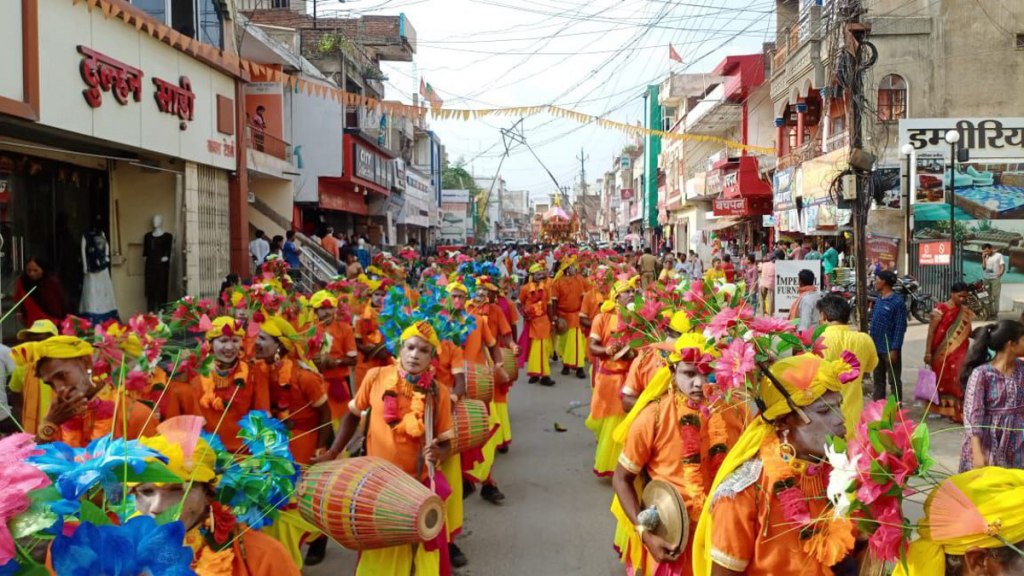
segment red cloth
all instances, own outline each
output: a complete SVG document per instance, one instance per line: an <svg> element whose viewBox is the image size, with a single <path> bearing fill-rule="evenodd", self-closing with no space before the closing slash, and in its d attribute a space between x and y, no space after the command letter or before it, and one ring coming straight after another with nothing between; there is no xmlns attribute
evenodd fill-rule
<svg viewBox="0 0 1024 576"><path fill-rule="evenodd" d="M27 327L37 320L49 319L59 326L65 317L70 313L64 291L58 279L52 275L45 275L36 285L35 289L21 304L19 310L23 316L24 325ZM24 276L17 278L15 286L14 297L15 302L20 301L28 292L31 286L27 285Z"/></svg>

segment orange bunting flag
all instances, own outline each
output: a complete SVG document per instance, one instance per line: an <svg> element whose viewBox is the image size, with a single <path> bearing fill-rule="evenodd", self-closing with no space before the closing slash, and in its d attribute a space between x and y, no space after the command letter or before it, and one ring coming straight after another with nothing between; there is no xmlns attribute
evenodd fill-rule
<svg viewBox="0 0 1024 576"><path fill-rule="evenodd" d="M682 64L683 60L682 58L670 43L669 46L669 59Z"/></svg>

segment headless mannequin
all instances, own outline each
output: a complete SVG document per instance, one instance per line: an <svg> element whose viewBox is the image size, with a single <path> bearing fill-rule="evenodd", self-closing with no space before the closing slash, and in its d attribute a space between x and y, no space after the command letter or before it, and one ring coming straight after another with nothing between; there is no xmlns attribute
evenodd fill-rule
<svg viewBox="0 0 1024 576"><path fill-rule="evenodd" d="M143 246L143 254L145 261L145 292L148 311L155 311L166 303L168 299L168 293L170 261L173 244L173 236L162 229L162 216L158 214L153 217L152 224L153 230L145 235Z"/></svg>
<svg viewBox="0 0 1024 576"><path fill-rule="evenodd" d="M81 242L81 254L83 266L83 287L79 310L83 316L96 323L117 317L117 307L110 274L110 249L105 233L102 218L97 216L92 227L83 236Z"/></svg>

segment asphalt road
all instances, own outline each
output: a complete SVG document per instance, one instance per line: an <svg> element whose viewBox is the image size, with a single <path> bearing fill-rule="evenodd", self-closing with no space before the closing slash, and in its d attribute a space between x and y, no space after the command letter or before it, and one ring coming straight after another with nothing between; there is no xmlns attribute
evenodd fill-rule
<svg viewBox="0 0 1024 576"><path fill-rule="evenodd" d="M512 390L510 406L514 437L510 453L498 456L494 474L507 498L502 506L494 506L473 495L466 502L466 527L457 542L470 559L469 566L456 571L457 576L537 576L585 574L589 576L624 575L624 571L611 547L614 525L610 512L611 488L608 481L595 478L592 473L594 438L583 422L588 411L590 392L589 381L558 375L559 365L554 366L556 386L549 388L528 384L524 375ZM943 476L957 471L962 429L944 420L929 419L936 470ZM912 398L918 368L922 366L927 326L911 320L904 347L904 394ZM354 572L355 554L333 544L323 565L303 570L309 576L335 576ZM911 497L905 505L905 514L912 522L920 518L924 494ZM910 406L913 419L921 418L920 407ZM561 434L553 429L556 422L569 429ZM870 401L871 384L865 384L866 401ZM574 400L582 405L568 413Z"/></svg>
<svg viewBox="0 0 1024 576"><path fill-rule="evenodd" d="M507 498L501 506L495 506L481 499L478 492L466 500L465 527L457 542L469 559L469 565L456 571L457 576L536 576L583 574L590 576L620 576L625 574L611 545L615 523L609 511L612 495L610 481L596 478L592 473L594 436L583 424L589 408L590 382L559 374L560 365L554 365L556 384L550 388L528 384L524 375L513 388L509 399L514 438L509 453L498 456L493 475ZM357 554L332 544L324 564L302 570L308 576L333 576L353 574ZM555 432L556 421L569 430L565 432ZM573 401L583 404L568 414Z"/></svg>

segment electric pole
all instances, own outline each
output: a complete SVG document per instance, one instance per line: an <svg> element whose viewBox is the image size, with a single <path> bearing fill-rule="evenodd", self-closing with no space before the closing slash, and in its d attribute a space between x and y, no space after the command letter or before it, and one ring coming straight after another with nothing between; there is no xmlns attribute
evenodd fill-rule
<svg viewBox="0 0 1024 576"><path fill-rule="evenodd" d="M851 115L850 130L851 154L863 150L863 105L865 101L863 77L864 69L871 66L873 62L864 63L862 56L862 47L871 25L861 22L862 7L861 0L846 0L845 49L849 55L852 73L848 75L848 85ZM856 195L853 205L852 217L854 228L854 241L857 315L861 331L868 332L867 282L866 225L869 201L865 183L871 172L864 173L856 168L852 168L855 177Z"/></svg>
<svg viewBox="0 0 1024 576"><path fill-rule="evenodd" d="M585 162L588 158L585 154L584 150L581 146L580 154L577 158L580 163L580 194L577 200L576 212L581 229L583 239L587 241L589 235L586 224L587 208L586 206L587 188L585 166Z"/></svg>

